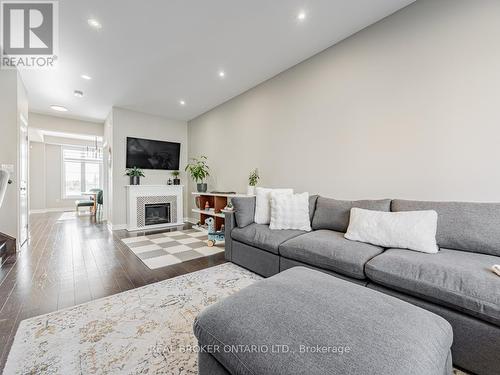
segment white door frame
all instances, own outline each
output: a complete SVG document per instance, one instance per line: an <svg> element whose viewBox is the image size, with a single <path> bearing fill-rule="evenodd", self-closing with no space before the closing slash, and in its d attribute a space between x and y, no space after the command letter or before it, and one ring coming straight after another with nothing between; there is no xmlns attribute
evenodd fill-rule
<svg viewBox="0 0 500 375"><path fill-rule="evenodd" d="M28 121L23 113L19 114L20 120L19 126L18 155L18 240L17 242L18 246L18 250L27 242L29 233L29 152L28 125ZM23 155L23 146L25 149L25 155ZM22 200L25 200L25 205L23 205Z"/></svg>

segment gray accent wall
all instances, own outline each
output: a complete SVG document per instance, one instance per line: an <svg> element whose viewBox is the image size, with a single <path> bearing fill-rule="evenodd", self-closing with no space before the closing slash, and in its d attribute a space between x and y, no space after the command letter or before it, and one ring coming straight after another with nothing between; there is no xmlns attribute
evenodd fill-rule
<svg viewBox="0 0 500 375"><path fill-rule="evenodd" d="M209 189L246 191L247 177L251 169L258 167L262 177L262 185L273 187L289 187L340 199L387 198L401 198L436 200L500 201L500 113L499 109L500 91L500 1L420 0L415 3L353 36L189 122L188 126L189 156L206 154L214 176L209 180Z"/></svg>

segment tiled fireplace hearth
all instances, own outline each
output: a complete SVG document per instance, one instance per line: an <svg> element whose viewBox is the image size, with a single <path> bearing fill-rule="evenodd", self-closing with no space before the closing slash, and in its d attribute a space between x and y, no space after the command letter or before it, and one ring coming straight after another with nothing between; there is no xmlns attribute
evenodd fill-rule
<svg viewBox="0 0 500 375"><path fill-rule="evenodd" d="M127 230L131 231L136 230L152 229L179 225L183 225L183 211L182 200L183 185L127 185Z"/></svg>

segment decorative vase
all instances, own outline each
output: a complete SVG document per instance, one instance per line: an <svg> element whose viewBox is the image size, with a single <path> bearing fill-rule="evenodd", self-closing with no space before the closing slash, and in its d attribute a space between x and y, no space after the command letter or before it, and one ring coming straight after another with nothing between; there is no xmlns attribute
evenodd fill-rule
<svg viewBox="0 0 500 375"><path fill-rule="evenodd" d="M140 185L140 177L138 176L130 176L130 185Z"/></svg>
<svg viewBox="0 0 500 375"><path fill-rule="evenodd" d="M250 184L247 188L247 195L255 195L255 186L250 186Z"/></svg>
<svg viewBox="0 0 500 375"><path fill-rule="evenodd" d="M181 180L178 178L174 178L173 180L173 184L176 185L180 185Z"/></svg>
<svg viewBox="0 0 500 375"><path fill-rule="evenodd" d="M207 183L198 183L197 186L197 191L203 193L207 191Z"/></svg>

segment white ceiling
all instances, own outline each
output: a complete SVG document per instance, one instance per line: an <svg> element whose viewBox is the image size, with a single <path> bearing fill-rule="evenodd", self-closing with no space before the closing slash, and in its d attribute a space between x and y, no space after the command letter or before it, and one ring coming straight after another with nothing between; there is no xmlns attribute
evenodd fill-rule
<svg viewBox="0 0 500 375"><path fill-rule="evenodd" d="M141 1L121 0L60 0L60 53L58 69L50 71L25 70L21 73L29 94L31 111L51 113L50 104L64 105L69 109L67 116L100 121L104 120L113 105L177 119L189 120L247 90L409 4L415 0L151 0ZM102 30L91 29L86 21L94 17L102 23ZM86 96L77 99L73 94L73 90L82 90ZM306 12L306 19L301 22L296 19L300 11ZM81 80L80 75L86 73L94 78L89 81ZM223 80L217 74L222 68L227 74ZM181 99L186 101L185 107L178 104Z"/></svg>

